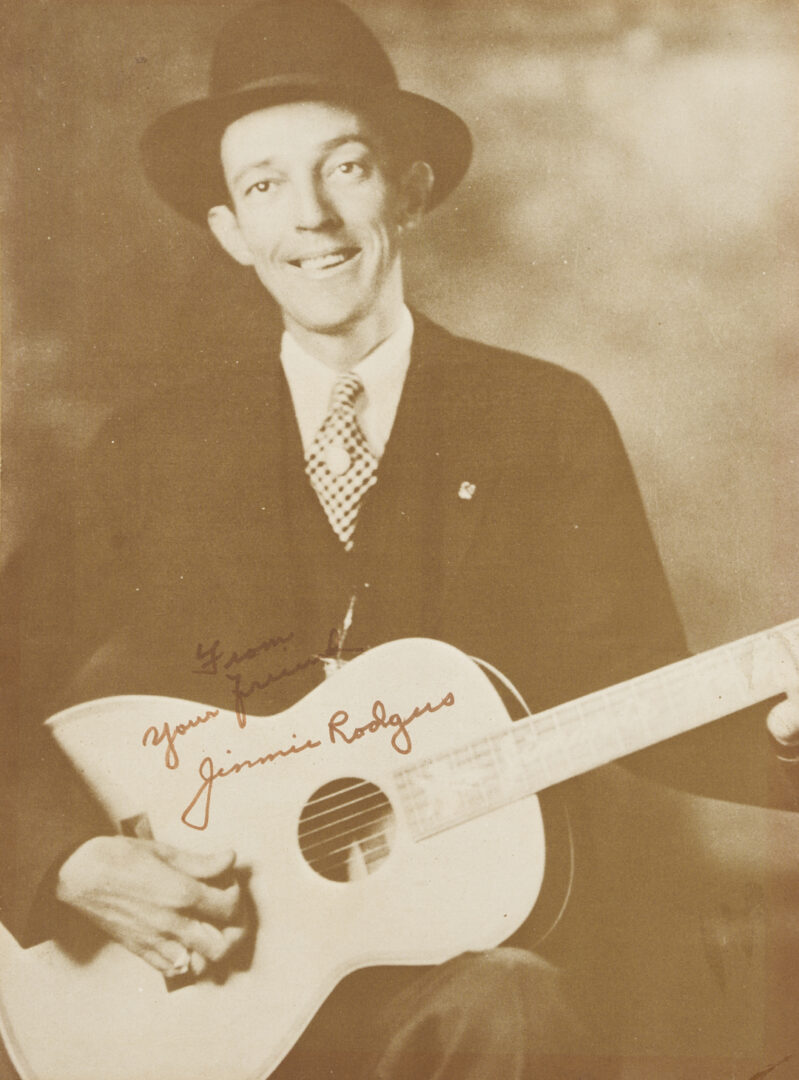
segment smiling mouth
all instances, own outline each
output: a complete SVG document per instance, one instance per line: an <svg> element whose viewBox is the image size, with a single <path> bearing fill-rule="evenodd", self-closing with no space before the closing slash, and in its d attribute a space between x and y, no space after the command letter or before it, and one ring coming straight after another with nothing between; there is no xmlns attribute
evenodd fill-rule
<svg viewBox="0 0 799 1080"><path fill-rule="evenodd" d="M360 253L360 247L347 247L317 255L298 258L288 260L289 264L301 270L313 272L319 272L334 269L348 262Z"/></svg>

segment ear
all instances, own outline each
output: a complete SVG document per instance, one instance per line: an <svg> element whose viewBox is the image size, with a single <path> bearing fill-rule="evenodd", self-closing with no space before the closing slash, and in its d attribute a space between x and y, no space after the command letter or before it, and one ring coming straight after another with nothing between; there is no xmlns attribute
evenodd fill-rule
<svg viewBox="0 0 799 1080"><path fill-rule="evenodd" d="M400 230L413 228L418 224L426 209L434 182L434 174L430 165L424 161L416 161L409 167L401 181L401 190L402 202L400 220Z"/></svg>
<svg viewBox="0 0 799 1080"><path fill-rule="evenodd" d="M228 205L218 205L211 208L208 213L208 224L212 232L222 247L235 261L244 266L252 266L254 261L252 253L241 232L238 220L234 212Z"/></svg>

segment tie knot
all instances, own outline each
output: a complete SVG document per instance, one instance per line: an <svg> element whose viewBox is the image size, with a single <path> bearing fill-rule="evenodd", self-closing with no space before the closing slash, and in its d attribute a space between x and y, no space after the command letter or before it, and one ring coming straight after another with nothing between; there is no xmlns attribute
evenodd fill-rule
<svg viewBox="0 0 799 1080"><path fill-rule="evenodd" d="M336 379L331 396L330 408L331 412L341 408L352 409L358 397L364 390L363 384L358 376L350 371L341 375Z"/></svg>

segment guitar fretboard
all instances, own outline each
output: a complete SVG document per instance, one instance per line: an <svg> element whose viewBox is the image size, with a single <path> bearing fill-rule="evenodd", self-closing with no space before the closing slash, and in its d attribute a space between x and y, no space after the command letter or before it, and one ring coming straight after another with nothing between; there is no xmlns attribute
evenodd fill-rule
<svg viewBox="0 0 799 1080"><path fill-rule="evenodd" d="M799 619L786 624L709 651L515 722L506 728L396 772L395 776L412 834L419 840L644 748L700 726L799 685Z"/></svg>

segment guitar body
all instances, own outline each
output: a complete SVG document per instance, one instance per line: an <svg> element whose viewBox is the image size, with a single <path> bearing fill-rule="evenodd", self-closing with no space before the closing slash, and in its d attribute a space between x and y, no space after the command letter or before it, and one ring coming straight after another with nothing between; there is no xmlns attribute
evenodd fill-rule
<svg viewBox="0 0 799 1080"><path fill-rule="evenodd" d="M146 817L155 838L194 851L236 850L238 866L246 873L257 925L253 951L246 969L169 990L162 975L114 943L105 942L86 960L77 960L51 941L24 951L0 926L0 1017L7 1046L23 1080L260 1080L274 1071L337 982L350 971L374 964L435 964L466 950L496 947L524 922L539 895L544 871L544 837L539 801L532 795L432 835L419 835L425 807L448 809L483 780L478 756L466 745L509 725L509 716L491 682L473 662L446 644L410 639L386 645L356 659L287 712L268 718L250 717L241 729L236 714L178 700L146 696L108 698L69 709L50 720L53 733L115 822ZM473 758L454 786L448 765L461 745ZM402 771L437 758L420 773L410 794ZM155 743L167 724L173 735L171 761L168 738Z"/></svg>

